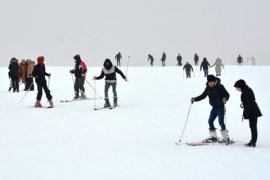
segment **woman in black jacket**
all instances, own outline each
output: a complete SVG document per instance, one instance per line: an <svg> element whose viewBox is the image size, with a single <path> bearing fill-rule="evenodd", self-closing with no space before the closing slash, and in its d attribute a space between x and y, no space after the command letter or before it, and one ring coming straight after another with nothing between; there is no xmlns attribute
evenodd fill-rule
<svg viewBox="0 0 270 180"><path fill-rule="evenodd" d="M262 114L255 100L255 96L251 88L247 86L245 81L241 79L237 81L236 82L234 86L238 91L242 92L241 97L242 104L240 105L242 109L243 108L244 108L243 113L243 118L245 119L249 119L249 124L251 131L251 139L249 143L245 144L248 147L256 147L257 138L258 134L257 129L257 123L258 117L262 116Z"/></svg>
<svg viewBox="0 0 270 180"><path fill-rule="evenodd" d="M9 68L10 72L9 70L9 75L12 81L12 85L13 91L14 93L15 91L19 92L19 67L18 60L16 58L12 58L10 62Z"/></svg>

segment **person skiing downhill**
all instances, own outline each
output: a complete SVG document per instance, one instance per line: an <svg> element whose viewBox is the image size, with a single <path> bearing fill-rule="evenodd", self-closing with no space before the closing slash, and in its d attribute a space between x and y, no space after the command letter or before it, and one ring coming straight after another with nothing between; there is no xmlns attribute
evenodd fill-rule
<svg viewBox="0 0 270 180"><path fill-rule="evenodd" d="M40 103L42 96L42 89L44 89L45 93L50 105L50 107L54 107L53 106L52 96L49 89L48 88L47 83L45 77L46 76L51 77L51 74L47 73L46 70L44 62L44 56L39 56L37 59L38 64L36 66L35 64L34 71L33 69L32 75L35 79L37 86L38 91L36 99L35 107L42 107L41 103Z"/></svg>
<svg viewBox="0 0 270 180"><path fill-rule="evenodd" d="M93 80L98 80L104 78L105 75L105 91L104 89L105 97L104 99L105 101L104 108L111 107L109 99L108 93L110 86L112 86L114 102L114 105L116 108L118 99L116 89L117 82L116 73L120 74L125 81L127 81L127 79L126 77L121 70L120 70L114 65L112 63L110 59L105 59L103 66L104 66L101 72L100 76L96 77L95 75L93 78Z"/></svg>
<svg viewBox="0 0 270 180"><path fill-rule="evenodd" d="M244 109L243 112L243 119L249 119L249 124L251 132L251 139L249 143L245 144L245 146L250 147L256 147L257 138L258 136L257 127L257 123L258 117L260 117L263 115L262 114L255 100L255 96L253 90L248 86L244 80L240 79L241 80L236 81L234 85L237 91L243 92L241 94L241 98L242 104L239 106Z"/></svg>
<svg viewBox="0 0 270 180"><path fill-rule="evenodd" d="M209 102L212 107L208 121L210 137L206 139L205 138L205 142L217 142L218 140L215 126L214 125L214 120L218 117L221 128L220 133L221 131L222 139L218 141L221 142L230 143L230 140L226 126L224 122L225 110L225 105L228 100L230 96L226 89L225 88L222 84L218 83L216 77L213 75L208 75L207 77L207 81L206 86L207 86L204 91L200 96L194 97L191 98L191 103L192 103L205 99L207 95L209 98Z"/></svg>
<svg viewBox="0 0 270 180"><path fill-rule="evenodd" d="M83 99L85 99L86 98L84 85L87 71L87 68L85 64L81 59L80 55L78 54L74 56L75 64L74 69L70 70L70 73L75 75L74 90L75 94L74 99L75 100L80 98L79 95L79 90L81 93L81 98Z"/></svg>

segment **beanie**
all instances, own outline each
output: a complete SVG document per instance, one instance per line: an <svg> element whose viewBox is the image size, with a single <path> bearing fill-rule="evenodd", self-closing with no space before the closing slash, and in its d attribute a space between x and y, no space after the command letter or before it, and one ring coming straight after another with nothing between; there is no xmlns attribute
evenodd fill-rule
<svg viewBox="0 0 270 180"><path fill-rule="evenodd" d="M246 82L244 80L240 79L241 80L236 81L234 85L234 87L242 89L245 87L246 87Z"/></svg>
<svg viewBox="0 0 270 180"><path fill-rule="evenodd" d="M207 82L209 82L216 81L216 77L213 75L208 75L207 78Z"/></svg>
<svg viewBox="0 0 270 180"><path fill-rule="evenodd" d="M42 64L44 61L44 56L40 56L37 58L37 62L40 64Z"/></svg>

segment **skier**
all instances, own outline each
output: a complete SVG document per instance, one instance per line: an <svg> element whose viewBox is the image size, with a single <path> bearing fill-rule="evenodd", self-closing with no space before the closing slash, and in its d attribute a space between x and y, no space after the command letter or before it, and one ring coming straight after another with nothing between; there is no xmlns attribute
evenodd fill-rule
<svg viewBox="0 0 270 180"><path fill-rule="evenodd" d="M70 74L71 73L75 75L74 89L75 93L74 100L79 99L79 90L81 93L81 97L82 99L86 99L84 84L85 82L87 70L87 67L85 63L81 59L80 55L78 54L74 56L75 64L74 69L70 70Z"/></svg>
<svg viewBox="0 0 270 180"><path fill-rule="evenodd" d="M204 73L204 77L207 77L208 75L208 70L210 66L210 65L206 58L204 57L202 62L200 66L200 72L203 68Z"/></svg>
<svg viewBox="0 0 270 180"><path fill-rule="evenodd" d="M105 103L104 107L107 108L107 107L111 107L109 100L108 93L108 91L111 85L112 87L114 98L114 107L118 106L117 105L117 101L118 99L116 89L117 81L116 77L116 73L120 74L125 81L127 81L127 80L126 76L122 73L122 71L118 69L115 65L113 65L110 59L106 59L104 62L103 66L104 66L101 72L100 76L96 77L95 75L93 78L93 80L98 80L104 78L105 75L105 89L104 94L105 92L105 99L104 97Z"/></svg>
<svg viewBox="0 0 270 180"><path fill-rule="evenodd" d="M242 65L243 61L243 59L240 54L237 58L237 63L238 65Z"/></svg>
<svg viewBox="0 0 270 180"><path fill-rule="evenodd" d="M164 52L163 52L161 60L162 62L162 66L165 66L166 57L166 53Z"/></svg>
<svg viewBox="0 0 270 180"><path fill-rule="evenodd" d="M121 62L120 62L122 58L120 51L117 55L116 53L115 59L117 60L117 67L120 67L121 66Z"/></svg>
<svg viewBox="0 0 270 180"><path fill-rule="evenodd" d="M178 54L177 59L177 66L182 66L182 58L180 54Z"/></svg>
<svg viewBox="0 0 270 180"><path fill-rule="evenodd" d="M249 143L245 144L245 146L250 147L256 147L257 138L258 134L257 129L257 123L258 117L260 117L263 115L262 114L255 100L255 96L253 90L248 86L244 80L240 79L241 80L236 81L234 85L234 86L238 91L242 92L241 97L242 104L239 106L242 108L244 108L243 113L243 118L245 119L249 119L249 124L251 132L251 139Z"/></svg>
<svg viewBox="0 0 270 180"><path fill-rule="evenodd" d="M214 66L215 66L216 76L221 76L221 68L222 66L224 70L224 65L222 63L220 58L218 57L215 62L211 67L210 65L210 68Z"/></svg>
<svg viewBox="0 0 270 180"><path fill-rule="evenodd" d="M152 55L148 54L148 62L150 59L150 65L153 66L154 59Z"/></svg>
<svg viewBox="0 0 270 180"><path fill-rule="evenodd" d="M51 77L51 74L47 73L46 70L44 62L44 56L39 56L37 59L38 64L34 66L34 71L33 69L32 75L35 79L37 86L38 91L36 99L35 107L42 107L41 103L40 103L42 96L42 90L43 88L45 92L51 108L52 106L53 108L53 103L51 93L50 95L50 90L48 89L47 84L45 77L46 76Z"/></svg>
<svg viewBox="0 0 270 180"><path fill-rule="evenodd" d="M230 139L228 133L228 132L224 123L225 107L225 105L228 100L230 96L226 89L225 88L222 84L218 83L216 77L213 75L208 75L207 77L207 81L206 86L207 86L204 91L200 96L194 97L191 98L191 103L199 101L206 98L207 95L209 98L209 102L212 107L208 121L209 125L209 129L210 137L206 139L205 138L205 142L216 142L218 141L217 136L216 129L214 126L214 121L218 115L218 117L220 126L221 126L221 131L222 139L218 142L221 142L230 143Z"/></svg>
<svg viewBox="0 0 270 180"><path fill-rule="evenodd" d="M13 92L17 92L15 91L19 92L19 66L18 62L19 63L17 59L16 58L12 58L9 66L9 75L11 79L12 83Z"/></svg>
<svg viewBox="0 0 270 180"><path fill-rule="evenodd" d="M185 69L186 73L186 78L190 78L191 76L191 71L193 71L193 68L190 63L189 65L189 62L186 62L186 63L183 68L184 71Z"/></svg>
<svg viewBox="0 0 270 180"><path fill-rule="evenodd" d="M195 66L197 66L199 61L199 57L195 52L194 59Z"/></svg>

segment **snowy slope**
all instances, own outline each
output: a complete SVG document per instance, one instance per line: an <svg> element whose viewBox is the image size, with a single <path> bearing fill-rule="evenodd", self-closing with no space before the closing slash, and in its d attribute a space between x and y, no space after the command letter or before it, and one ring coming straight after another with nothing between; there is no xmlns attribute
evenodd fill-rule
<svg viewBox="0 0 270 180"><path fill-rule="evenodd" d="M1 117L0 124L0 179L7 180L106 180L110 179L117 180L155 180L204 179L210 180L219 179L252 179L265 180L270 178L267 173L270 167L270 141L269 130L270 126L268 109L270 105L269 84L270 67L227 66L221 77L222 83L230 93L231 97L226 106L227 110L226 119L229 135L238 142L230 146L220 145L197 147L186 146L184 142L191 142L200 140L208 136L208 127L207 120L211 108L207 100L192 104L187 126L180 146L175 145L181 134L190 104L190 98L203 92L206 80L196 66L194 76L190 79L184 79L181 67L157 67L139 68L133 67L128 69L128 82L123 81L119 75L117 88L120 107L112 110L107 109L94 112L94 100L68 103L59 103L63 99L69 99L73 97L73 83L69 72L70 67L47 67L47 72L52 73L50 87L53 97L55 108L51 109L42 108L36 109L32 107L35 101L36 92L29 92L23 102L19 103L25 92L13 93L7 91L9 83L7 75L7 68L0 68L0 79L2 83L0 90ZM254 91L263 115L258 122L259 136L256 148L247 148L242 145L250 140L250 132L247 121L241 122L242 112L240 106L240 94L233 86L235 81L241 78L245 79L247 83ZM92 76L99 75L102 67L90 68L87 79L93 85ZM96 82L97 91L103 98L104 79ZM85 83L87 97L93 97L94 93L89 85ZM104 104L103 100L96 100L96 106L101 108ZM48 104L44 95L42 101L43 106ZM125 74L127 68L121 68Z"/></svg>

